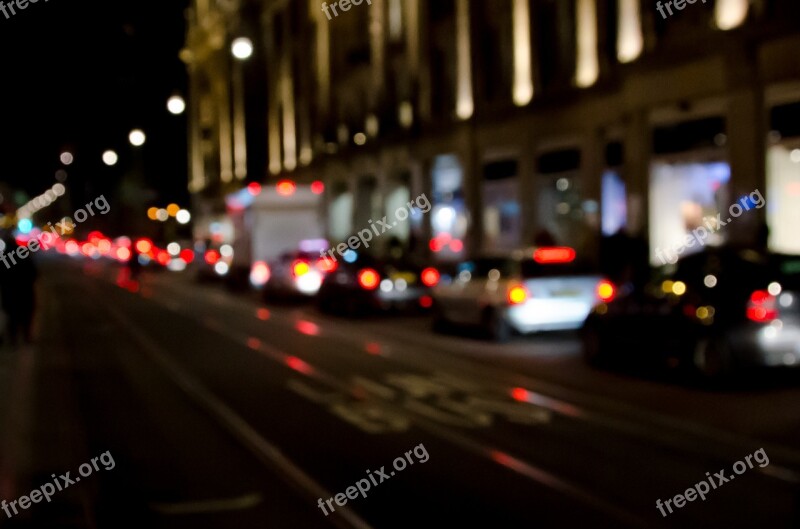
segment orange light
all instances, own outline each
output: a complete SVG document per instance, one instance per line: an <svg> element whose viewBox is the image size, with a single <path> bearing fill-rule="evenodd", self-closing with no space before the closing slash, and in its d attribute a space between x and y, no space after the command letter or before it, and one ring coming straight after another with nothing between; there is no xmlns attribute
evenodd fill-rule
<svg viewBox="0 0 800 529"><path fill-rule="evenodd" d="M172 203L166 207L167 212L170 217L175 217L180 210L180 208L178 204Z"/></svg>
<svg viewBox="0 0 800 529"><path fill-rule="evenodd" d="M431 296L425 295L420 297L419 302L420 306L423 308L431 308L433 305L433 299Z"/></svg>
<svg viewBox="0 0 800 529"><path fill-rule="evenodd" d="M292 265L292 273L294 277L301 277L306 274L310 272L310 267L308 263L300 260L296 260Z"/></svg>
<svg viewBox="0 0 800 529"><path fill-rule="evenodd" d="M295 193L297 185L293 181L289 180L280 180L276 185L276 189L278 193L283 196L289 196Z"/></svg>
<svg viewBox="0 0 800 529"><path fill-rule="evenodd" d="M131 252L128 248L124 247L121 247L117 249L116 254L117 259L122 262L127 262L131 257Z"/></svg>
<svg viewBox="0 0 800 529"><path fill-rule="evenodd" d="M150 207L147 211L147 215L150 220L157 220L158 208L154 207Z"/></svg>
<svg viewBox="0 0 800 529"><path fill-rule="evenodd" d="M375 290L379 286L380 280L380 276L376 270L369 268L360 270L357 276L358 282L361 287L366 290Z"/></svg>
<svg viewBox="0 0 800 529"><path fill-rule="evenodd" d="M220 259L220 253L215 250L208 250L203 257L207 264L212 265L216 264Z"/></svg>
<svg viewBox="0 0 800 529"><path fill-rule="evenodd" d="M311 189L312 193L319 195L323 193L324 193L325 187L324 183L321 181L314 181L311 185Z"/></svg>
<svg viewBox="0 0 800 529"><path fill-rule="evenodd" d="M136 241L135 247L138 252L144 254L149 253L152 249L152 242L148 239L143 238Z"/></svg>
<svg viewBox="0 0 800 529"><path fill-rule="evenodd" d="M271 315L269 310L265 308L261 308L257 310L256 315L257 318L263 321L267 321L269 320Z"/></svg>
<svg viewBox="0 0 800 529"><path fill-rule="evenodd" d="M338 268L338 261L326 257L318 259L316 266L319 270L326 273L330 273L336 271Z"/></svg>
<svg viewBox="0 0 800 529"><path fill-rule="evenodd" d="M253 196L256 196L260 194L262 190L262 185L256 182L251 182L253 183L248 184L247 189L248 193Z"/></svg>
<svg viewBox="0 0 800 529"><path fill-rule="evenodd" d="M187 248L180 251L179 256L184 262L188 264L192 262L193 261L195 256L194 251L188 248Z"/></svg>
<svg viewBox="0 0 800 529"><path fill-rule="evenodd" d="M549 264L568 263L574 261L576 254L575 250L569 247L544 247L538 248L534 251L533 257L536 262L542 264Z"/></svg>
<svg viewBox="0 0 800 529"><path fill-rule="evenodd" d="M603 280L598 283L596 290L597 294L600 300L607 303L613 300L616 294L616 289L614 284L607 280Z"/></svg>
<svg viewBox="0 0 800 529"><path fill-rule="evenodd" d="M524 287L520 286L515 286L510 288L508 292L507 298L510 304L515 305L523 303L527 300L528 296L528 292Z"/></svg>
<svg viewBox="0 0 800 529"><path fill-rule="evenodd" d="M437 285L440 279L440 273L434 268L430 267L423 270L420 277L423 284L428 287L433 287Z"/></svg>

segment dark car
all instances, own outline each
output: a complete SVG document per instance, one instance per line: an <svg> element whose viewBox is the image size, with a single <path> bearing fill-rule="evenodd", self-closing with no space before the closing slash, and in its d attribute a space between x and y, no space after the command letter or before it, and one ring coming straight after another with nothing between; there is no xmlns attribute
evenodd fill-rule
<svg viewBox="0 0 800 529"><path fill-rule="evenodd" d="M749 367L800 366L800 257L759 254L751 250L714 249L683 258L674 272L647 285L643 290L620 294L615 300L597 305L587 319L582 330L585 357L592 365L607 365L613 363L649 363L691 366L707 376L725 375Z"/></svg>
<svg viewBox="0 0 800 529"><path fill-rule="evenodd" d="M439 282L440 274L434 267L423 268L405 260L380 260L366 254L351 251L345 253L345 258L338 261L337 269L325 277L318 294L318 305L323 312L357 315L393 310L404 311L415 311L428 309L434 304L429 290Z"/></svg>

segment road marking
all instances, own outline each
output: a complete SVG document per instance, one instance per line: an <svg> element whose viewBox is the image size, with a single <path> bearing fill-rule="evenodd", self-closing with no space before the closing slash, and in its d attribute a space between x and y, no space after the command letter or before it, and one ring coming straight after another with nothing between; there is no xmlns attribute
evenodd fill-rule
<svg viewBox="0 0 800 529"><path fill-rule="evenodd" d="M200 383L201 382L181 367L152 339L110 304L104 303L108 312L141 346L146 355L189 397L193 400L269 468L277 470L312 501L321 498L332 497L332 494L283 454L279 448L264 438L240 416ZM371 529L373 528L348 507L342 507L334 513L331 519L338 527L350 529Z"/></svg>
<svg viewBox="0 0 800 529"><path fill-rule="evenodd" d="M694 455L720 456L719 452L710 448L714 443L728 446L732 452L746 450L753 444L765 447L770 453L796 463L800 462L800 452L784 446L768 443L739 434L634 406L609 398L527 376L514 374L515 378L525 386L539 388L536 392L530 391L531 403L558 414L591 423L609 429L682 449ZM293 310L290 316L275 312L277 324L302 318L319 324L320 320L332 324L325 327L320 334L352 342L355 335L361 341L361 334L354 334L315 314L300 310ZM380 356L401 365L419 369L416 359L431 361L430 357L411 352L406 348L403 355ZM475 366L465 366L463 357L453 353L445 346L443 352L451 362L449 368L473 377ZM393 330L373 325L371 329L380 337L378 342L372 341L384 349L393 349L398 338L390 334ZM800 474L790 469L770 465L775 471L764 473L772 478L793 483L800 482ZM601 404L619 415L612 415L610 411L593 409L544 395L543 392L566 394L568 398ZM492 384L504 386L504 382L496 382L497 374L508 375L505 370L480 365L480 380L486 380L489 373L493 375ZM242 305L212 290L219 303L233 310L242 310ZM197 292L181 289L171 284L163 284L162 288L187 296L197 296ZM219 333L231 337L228 330L219 325L207 325ZM406 332L404 336L406 342L413 341L416 337ZM280 354L271 349L260 352L269 356ZM655 431L654 426L667 431ZM413 343L404 345L420 346Z"/></svg>
<svg viewBox="0 0 800 529"><path fill-rule="evenodd" d="M261 494L256 493L252 493L235 498L206 500L190 502L172 503L154 503L150 504L151 509L161 514L174 516L176 515L201 514L225 512L246 510L254 507L263 501Z"/></svg>

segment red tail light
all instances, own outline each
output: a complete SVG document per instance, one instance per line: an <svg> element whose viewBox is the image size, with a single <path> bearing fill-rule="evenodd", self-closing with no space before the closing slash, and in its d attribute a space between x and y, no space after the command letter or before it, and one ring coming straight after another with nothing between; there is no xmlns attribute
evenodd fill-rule
<svg viewBox="0 0 800 529"><path fill-rule="evenodd" d="M510 288L507 294L507 298L509 303L513 305L522 304L528 299L529 295L528 291L524 287L520 286L515 286Z"/></svg>
<svg viewBox="0 0 800 529"><path fill-rule="evenodd" d="M156 256L156 258L157 262L163 266L164 266L168 265L171 260L171 256L169 254L166 250L159 250Z"/></svg>
<svg viewBox="0 0 800 529"><path fill-rule="evenodd" d="M337 270L338 266L338 261L328 258L319 258L315 266L322 272L327 273L331 273Z"/></svg>
<svg viewBox="0 0 800 529"><path fill-rule="evenodd" d="M605 303L611 302L615 298L616 294L616 288L613 283L607 280L603 280L598 283L596 290L597 295L599 299Z"/></svg>
<svg viewBox="0 0 800 529"><path fill-rule="evenodd" d="M306 274L310 271L310 267L308 262L301 260L297 260L292 263L292 273L295 278L299 278Z"/></svg>
<svg viewBox="0 0 800 529"><path fill-rule="evenodd" d="M380 276L376 270L370 268L366 268L358 272L357 276L358 282L361 287L366 290L375 290L379 286L380 280Z"/></svg>
<svg viewBox="0 0 800 529"><path fill-rule="evenodd" d="M434 268L430 267L423 270L420 276L423 284L428 287L433 287L437 285L440 279L440 273Z"/></svg>
<svg viewBox="0 0 800 529"><path fill-rule="evenodd" d="M194 251L190 249L187 248L182 250L181 251L179 255L182 260L188 264L192 262L194 259Z"/></svg>
<svg viewBox="0 0 800 529"><path fill-rule="evenodd" d="M779 312L776 306L776 298L764 290L759 290L752 293L746 309L747 318L755 322L762 323L770 322L778 318Z"/></svg>
<svg viewBox="0 0 800 529"><path fill-rule="evenodd" d="M576 257L576 253L574 249L569 247L543 247L535 250L533 256L534 260L538 263L543 264L560 264L573 262Z"/></svg>
<svg viewBox="0 0 800 529"><path fill-rule="evenodd" d="M208 250L203 257L207 264L212 265L216 264L220 259L220 253L215 250Z"/></svg>

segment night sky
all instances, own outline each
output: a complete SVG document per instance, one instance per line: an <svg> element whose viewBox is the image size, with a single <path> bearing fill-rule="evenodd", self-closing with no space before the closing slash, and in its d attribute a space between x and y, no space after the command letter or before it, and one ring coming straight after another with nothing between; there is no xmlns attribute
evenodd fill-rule
<svg viewBox="0 0 800 529"><path fill-rule="evenodd" d="M130 129L139 127L146 132L148 140L141 153L146 184L158 193L158 201L186 201L186 115L173 116L166 110L166 100L174 93L186 94L186 72L177 55L185 40L184 13L188 0L40 0L24 9L7 19L0 12L0 181L35 196L55 184L55 171L60 168L59 153L68 148L75 156L66 185L75 199L91 198L115 188L125 174L136 167L133 150L127 139ZM121 156L118 165L110 169L102 163L101 155L105 149L113 149Z"/></svg>

